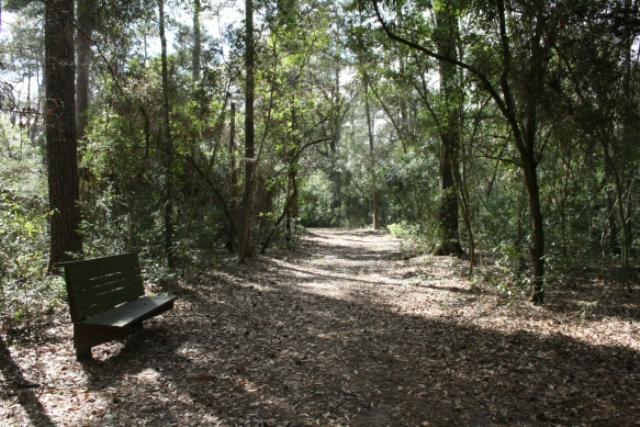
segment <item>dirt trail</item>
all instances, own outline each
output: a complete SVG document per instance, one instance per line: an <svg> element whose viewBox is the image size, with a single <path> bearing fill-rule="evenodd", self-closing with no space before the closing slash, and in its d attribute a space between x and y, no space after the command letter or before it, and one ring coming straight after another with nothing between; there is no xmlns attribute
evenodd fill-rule
<svg viewBox="0 0 640 427"><path fill-rule="evenodd" d="M377 426L438 425L631 425L640 418L637 389L640 379L637 313L622 309L581 317L559 310L561 295L550 292L551 305L542 309L518 302L505 303L494 293L472 287L463 277L464 263L456 259L425 257L403 260L399 241L377 231L313 229L303 239L297 252L278 252L245 265L226 259L219 269L194 273L186 280L154 289L175 292L181 298L172 313L148 321L144 332L129 339L126 345L110 344L94 348L94 362L81 364L74 361L66 313L60 313L36 343L24 343L0 348L0 425L263 425Z"/></svg>

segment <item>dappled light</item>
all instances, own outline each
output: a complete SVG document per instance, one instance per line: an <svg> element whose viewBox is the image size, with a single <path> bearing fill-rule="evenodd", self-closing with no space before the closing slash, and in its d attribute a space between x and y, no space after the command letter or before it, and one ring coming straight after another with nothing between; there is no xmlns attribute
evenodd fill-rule
<svg viewBox="0 0 640 427"><path fill-rule="evenodd" d="M497 0L493 1L343 0L145 0L119 2L95 0L0 0L0 426L283 426L628 426L640 421L640 29L639 0Z"/></svg>
<svg viewBox="0 0 640 427"><path fill-rule="evenodd" d="M180 296L175 311L150 321L124 344L107 344L94 348L94 361L75 363L66 321L49 331L48 337L65 337L49 345L45 337L35 361L29 345L11 347L15 367L23 370L24 380L36 384L23 407L17 397L5 392L2 417L18 424L32 414L27 407L35 407L54 422L197 423L214 425L253 424L281 425L286 422L327 425L486 424L588 424L602 422L620 425L640 415L636 394L640 351L637 340L638 326L623 319L611 320L606 330L593 329L590 321L568 307L560 313L551 308L500 306L498 296L490 289L470 291L459 260L434 257L415 259L375 258L382 251L398 254L400 241L378 232L314 229L302 240L300 252L283 252L274 257L261 257L251 265L231 263L210 272L198 282L183 281L172 284L169 290Z"/></svg>

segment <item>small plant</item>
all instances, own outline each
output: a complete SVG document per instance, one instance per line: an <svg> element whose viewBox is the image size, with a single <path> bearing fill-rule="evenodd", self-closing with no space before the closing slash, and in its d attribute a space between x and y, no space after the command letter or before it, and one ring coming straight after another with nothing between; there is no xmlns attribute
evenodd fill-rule
<svg viewBox="0 0 640 427"><path fill-rule="evenodd" d="M418 224L409 224L403 221L404 222L390 224L387 227L391 235L402 240L401 246L401 250L404 258L412 257L418 254L422 254L430 252L435 247L436 241L436 237L430 230L435 229L432 227L424 227Z"/></svg>

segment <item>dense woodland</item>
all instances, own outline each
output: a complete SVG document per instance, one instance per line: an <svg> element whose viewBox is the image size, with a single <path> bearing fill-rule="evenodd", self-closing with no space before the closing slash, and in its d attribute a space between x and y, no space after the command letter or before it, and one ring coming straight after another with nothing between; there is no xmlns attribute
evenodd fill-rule
<svg viewBox="0 0 640 427"><path fill-rule="evenodd" d="M208 272L230 263L251 264L275 251L297 252L309 228L385 229L403 241L403 258L431 254L458 258L462 277L501 296L544 305L547 291L574 289L597 278L602 289L631 297L637 291L640 244L640 18L638 0L244 0L81 0L4 0L0 5L0 322L5 332L43 321L42 313L57 313L67 297L58 262L137 251L150 281L161 283L207 277Z"/></svg>
<svg viewBox="0 0 640 427"><path fill-rule="evenodd" d="M384 227L418 241L421 249L445 255L466 255L472 270L479 257L491 254L514 287L529 287L534 301L543 302L544 284L577 269L617 269L622 280L631 283L638 252L638 170L640 158L638 6L636 1L507 2L503 1L369 2L278 1L232 5L207 1L81 1L33 1L5 1L2 25L2 248L0 254L4 312L17 311L15 292L26 288L38 293L57 288L45 272L55 270L57 261L136 250L166 274L186 266L212 264L223 247L245 259L282 243L294 248L300 229L305 226Z"/></svg>

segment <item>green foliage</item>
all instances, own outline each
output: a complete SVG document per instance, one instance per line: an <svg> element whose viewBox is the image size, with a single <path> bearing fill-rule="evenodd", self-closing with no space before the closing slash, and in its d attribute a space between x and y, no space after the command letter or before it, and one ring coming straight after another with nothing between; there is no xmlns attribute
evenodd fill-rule
<svg viewBox="0 0 640 427"><path fill-rule="evenodd" d="M336 213L332 208L332 183L324 172L317 171L306 178L303 184L300 199L301 208L300 215L301 224L306 227L315 227L319 226L326 227L335 226L339 224L340 220Z"/></svg>
<svg viewBox="0 0 640 427"><path fill-rule="evenodd" d="M462 245L469 251L471 238L461 214L466 213L477 251L494 267L482 277L503 293L517 294L528 285L530 230L520 154L513 143L512 129L475 74L458 68L452 82L462 90L452 95L439 89L438 62L424 53L392 41L376 22L370 3L287 0L259 5L266 26L257 38L256 103L256 178L255 240L260 244L296 241L297 225L361 227L371 225L374 194L379 198L381 222L413 252L431 251L437 243L438 207L441 198L439 161L443 128L459 119L461 136L459 178L453 191L465 196L466 209L460 211ZM161 131L162 86L153 9L135 1L124 6L103 5L95 30L97 54L92 71L92 101L86 138L80 145L82 229L87 257L137 250L157 281L176 277L165 265L163 217L167 202L166 179L171 174L175 256L181 268L197 268L217 262L243 214L241 204L244 177L242 80L243 34L230 28L221 35L203 34L201 82L192 81L190 28L181 22L167 23L176 40L168 60L172 159L170 166ZM560 277L578 266L598 267L622 263L625 237L633 260L639 244L637 173L640 164L639 119L640 68L633 52L633 31L614 17L626 13L600 0L562 6L549 2L546 20L536 21L530 3L517 0L507 12L507 29L512 58L508 75L503 74L504 54L498 34L496 3L481 1L455 2L455 16L460 19L459 55L502 93L501 78L510 78L519 122L524 117L532 24L549 21L543 44L551 46L537 110L535 152L546 235L548 278ZM30 49L3 52L3 105L23 112L3 116L0 126L0 259L1 311L4 318L26 317L36 294L46 295L38 305L60 299L60 281L46 277L48 215L41 118L23 119L40 101L33 97L28 105L11 87L29 75L34 81L42 60L41 3L15 0L6 4L21 14L9 37ZM429 49L437 49L438 19L452 1L379 1L392 29ZM364 98L370 103L374 141L370 152ZM231 147L230 109L233 102L238 106Z"/></svg>
<svg viewBox="0 0 640 427"><path fill-rule="evenodd" d="M31 144L25 131L2 120L0 124L0 147L4 155L0 156L0 181L3 185L0 189L0 322L9 328L16 322L24 323L37 321L42 313L51 309L64 298L64 283L55 277L47 275L48 261L48 213L46 205L46 183L38 147Z"/></svg>
<svg viewBox="0 0 640 427"><path fill-rule="evenodd" d="M393 237L404 239L411 239L416 238L419 234L419 227L414 224L407 224L405 221L400 223L393 223L388 225L387 228Z"/></svg>

